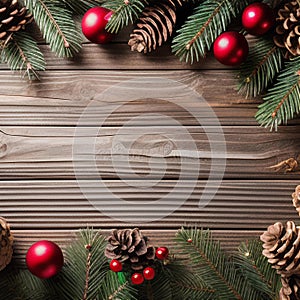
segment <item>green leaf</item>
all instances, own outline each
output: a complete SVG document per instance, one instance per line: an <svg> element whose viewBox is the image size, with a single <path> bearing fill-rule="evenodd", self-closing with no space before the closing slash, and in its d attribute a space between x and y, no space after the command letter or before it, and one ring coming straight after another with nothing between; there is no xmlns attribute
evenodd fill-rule
<svg viewBox="0 0 300 300"><path fill-rule="evenodd" d="M104 3L103 6L113 11L114 12L106 27L107 30L112 33L117 33L124 27L131 23L131 24L137 19L139 15L143 10L147 1L135 0L130 0L127 2L123 0L109 0Z"/></svg>
<svg viewBox="0 0 300 300"><path fill-rule="evenodd" d="M72 11L68 9L63 1L57 0L25 0L25 4L32 13L36 22L40 29L47 43L49 43L52 50L60 57L73 57L75 53L79 52L81 48L81 35L78 31L72 16Z"/></svg>
<svg viewBox="0 0 300 300"><path fill-rule="evenodd" d="M194 60L199 61L201 57L204 57L211 47L216 38L227 28L228 24L232 21L233 17L237 17L242 10L247 5L248 1L232 0L224 0L220 1L214 0L207 0L196 7L192 15L190 15L184 25L178 30L178 34L173 40L172 49L175 54L180 57L181 62L182 61L194 63Z"/></svg>
<svg viewBox="0 0 300 300"><path fill-rule="evenodd" d="M1 61L7 63L12 70L20 71L31 80L38 78L37 71L45 70L45 62L44 57L41 51L33 37L29 34L25 32L18 32L13 34L11 38L8 41L1 50Z"/></svg>
<svg viewBox="0 0 300 300"><path fill-rule="evenodd" d="M300 57L298 57L293 60L286 63L285 67L279 75L275 84L268 90L267 94L264 98L264 103L261 104L257 113L256 116L257 121L263 126L273 129L277 130L278 126L282 124L286 124L288 120L293 119L296 114L299 114L300 110L300 72L299 74L300 66Z"/></svg>
<svg viewBox="0 0 300 300"><path fill-rule="evenodd" d="M272 40L264 38L259 38L253 45L250 49L250 52L246 61L241 65L240 70L240 82L239 93L240 93L246 96L246 98L251 97L256 97L262 93L273 81L275 77L280 71L283 65L283 57L281 52L279 48L275 46Z"/></svg>

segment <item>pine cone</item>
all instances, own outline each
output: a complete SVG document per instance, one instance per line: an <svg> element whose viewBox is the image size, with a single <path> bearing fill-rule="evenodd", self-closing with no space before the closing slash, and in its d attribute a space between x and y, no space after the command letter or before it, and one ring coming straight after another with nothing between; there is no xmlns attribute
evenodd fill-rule
<svg viewBox="0 0 300 300"><path fill-rule="evenodd" d="M278 16L276 20L277 21L276 32L274 36L274 42L278 47L286 49L285 58L291 58L300 55L300 9L298 1L287 1L282 8L278 10Z"/></svg>
<svg viewBox="0 0 300 300"><path fill-rule="evenodd" d="M281 275L281 279L282 287L279 293L280 300L300 300L300 277L296 275L290 277L282 276Z"/></svg>
<svg viewBox="0 0 300 300"><path fill-rule="evenodd" d="M128 229L120 230L114 229L108 239L108 244L105 250L105 256L110 259L116 259L122 262L129 261L130 265L133 270L139 270L143 269L145 265L147 265L153 261L155 257L155 248L148 245L148 239L142 235L138 228L132 229L134 230Z"/></svg>
<svg viewBox="0 0 300 300"><path fill-rule="evenodd" d="M273 225L269 226L267 231L262 234L260 238L264 242L263 247L263 255L267 257L270 264L276 269L278 274L281 274L286 276L290 276L294 274L300 274L300 230L295 226L294 222L290 221L286 223L286 229L282 223L278 222Z"/></svg>
<svg viewBox="0 0 300 300"><path fill-rule="evenodd" d="M297 211L300 216L300 185L298 185L295 190L296 191L292 194L293 200L293 204Z"/></svg>
<svg viewBox="0 0 300 300"><path fill-rule="evenodd" d="M141 16L138 21L136 27L130 37L128 44L131 48L132 51L144 52L145 53L150 52L154 50L164 42L172 35L173 31L176 21L176 8L182 5L180 0L165 0L157 2L159 1L154 2L151 6L145 8Z"/></svg>
<svg viewBox="0 0 300 300"><path fill-rule="evenodd" d="M0 271L4 269L10 262L12 258L13 251L12 247L13 241L13 237L10 232L10 228L6 220L0 217L0 244Z"/></svg>
<svg viewBox="0 0 300 300"><path fill-rule="evenodd" d="M19 6L18 0L1 0L0 3L0 40L5 40L9 37L11 33L19 31L20 29L24 29L26 25L32 22L33 18L32 14L28 12L27 8Z"/></svg>

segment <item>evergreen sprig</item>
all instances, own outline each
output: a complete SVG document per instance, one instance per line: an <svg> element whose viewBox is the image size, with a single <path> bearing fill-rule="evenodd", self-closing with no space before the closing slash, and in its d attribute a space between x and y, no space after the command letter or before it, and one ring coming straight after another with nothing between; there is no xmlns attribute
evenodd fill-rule
<svg viewBox="0 0 300 300"><path fill-rule="evenodd" d="M1 50L1 62L8 64L11 69L16 71L20 71L26 76L30 79L34 79L38 77L37 71L45 70L45 62L43 54L37 44L35 40L31 35L24 32L17 32L2 45Z"/></svg>
<svg viewBox="0 0 300 300"><path fill-rule="evenodd" d="M249 284L246 277L242 276L234 261L221 250L219 243L212 240L212 236L208 230L194 229L188 229L182 228L178 233L178 244L182 253L190 257L190 266L195 274L201 277L203 281L215 291L214 299L219 300L238 299L249 300L260 299L260 294L255 287ZM186 242L188 239L192 239L191 243Z"/></svg>
<svg viewBox="0 0 300 300"><path fill-rule="evenodd" d="M96 6L100 6L103 2L105 0L62 0L68 8L70 8L74 14L78 15L82 15L89 9Z"/></svg>
<svg viewBox="0 0 300 300"><path fill-rule="evenodd" d="M112 16L106 27L107 30L112 33L117 33L125 26L135 21L143 10L148 1L144 0L132 0L128 1L120 0L109 0L104 3L103 6L114 11Z"/></svg>
<svg viewBox="0 0 300 300"><path fill-rule="evenodd" d="M240 270L243 276L247 278L249 284L253 286L257 291L261 292L260 299L271 299L275 300L279 296L279 292L281 285L280 277L276 272L276 270L272 268L266 257L262 255L262 243L258 240L254 240L247 243L244 242L240 244L239 250L235 257L235 262L237 266Z"/></svg>
<svg viewBox="0 0 300 300"><path fill-rule="evenodd" d="M288 120L292 119L297 114L299 114L300 110L300 57L298 57L293 60L286 63L285 67L279 75L275 84L268 90L267 94L264 98L264 103L261 104L257 113L256 116L257 121L263 126L273 129L277 130L277 127L282 124L286 124Z"/></svg>
<svg viewBox="0 0 300 300"><path fill-rule="evenodd" d="M190 62L198 61L207 54L216 38L226 29L234 17L236 17L249 2L245 0L224 0L220 1L214 0L207 0L198 5L182 27L178 30L177 35L173 40L172 50L178 57L179 55L181 61Z"/></svg>
<svg viewBox="0 0 300 300"><path fill-rule="evenodd" d="M25 0L25 5L32 13L36 22L40 29L47 43L49 43L51 49L60 57L73 57L75 53L79 52L81 48L81 35L79 34L72 16L72 11L68 9L63 1L57 0Z"/></svg>
<svg viewBox="0 0 300 300"><path fill-rule="evenodd" d="M246 96L246 98L251 97L256 97L262 93L273 81L275 77L280 71L283 65L283 58L282 53L279 48L274 45L272 39L266 38L259 38L250 49L250 51L247 60L241 65L240 70L240 74L239 76L240 80L239 93L240 93Z"/></svg>

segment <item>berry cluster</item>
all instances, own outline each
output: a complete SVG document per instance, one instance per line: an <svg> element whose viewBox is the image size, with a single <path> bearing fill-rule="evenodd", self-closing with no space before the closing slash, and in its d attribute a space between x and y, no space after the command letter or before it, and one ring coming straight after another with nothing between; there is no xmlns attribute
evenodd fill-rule
<svg viewBox="0 0 300 300"><path fill-rule="evenodd" d="M131 275L131 280L132 284L136 285L140 285L141 284L146 280L152 280L155 278L155 274L156 274L155 270L153 267L147 266L149 267L144 268L142 272L143 273L136 272ZM166 260L169 254L169 251L167 247L160 247L156 249L155 255L158 260ZM114 272L120 272L123 270L123 266L121 262L117 259L113 259L110 263L110 269Z"/></svg>

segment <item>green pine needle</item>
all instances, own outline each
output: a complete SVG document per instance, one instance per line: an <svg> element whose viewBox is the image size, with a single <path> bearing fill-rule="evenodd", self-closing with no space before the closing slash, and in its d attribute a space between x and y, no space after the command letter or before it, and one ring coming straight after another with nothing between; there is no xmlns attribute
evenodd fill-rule
<svg viewBox="0 0 300 300"><path fill-rule="evenodd" d="M240 70L240 82L239 93L240 93L246 96L246 98L251 97L256 97L262 93L273 81L275 77L280 71L282 67L283 63L283 57L281 52L279 48L275 46L272 39L261 38L250 48L250 52L246 61L241 65Z"/></svg>
<svg viewBox="0 0 300 300"><path fill-rule="evenodd" d="M232 259L225 254L221 249L219 243L213 241L209 230L189 229L182 228L178 233L178 243L182 253L190 257L190 266L196 275L201 277L203 281L215 291L215 299L222 300L234 299L241 300L249 300L260 299L257 290L249 284L245 278L239 273ZM187 243L188 239L192 239L192 243Z"/></svg>
<svg viewBox="0 0 300 300"><path fill-rule="evenodd" d="M78 15L82 15L89 9L96 6L100 6L103 2L102 0L62 0L65 4L65 5L71 9L74 14Z"/></svg>
<svg viewBox="0 0 300 300"><path fill-rule="evenodd" d="M52 50L54 52L60 57L73 57L75 53L79 52L81 48L81 35L79 34L72 16L72 11L68 9L63 1L57 0L25 0L25 4L29 10L33 13L34 18L42 33L47 43L49 43Z"/></svg>
<svg viewBox="0 0 300 300"><path fill-rule="evenodd" d="M264 103L261 104L257 113L256 116L257 121L263 126L273 129L277 130L278 126L282 124L286 124L288 120L290 120L294 118L296 114L299 114L300 110L300 57L298 57L293 60L286 63L285 67L279 75L275 84L269 89L267 94L264 98Z"/></svg>
<svg viewBox="0 0 300 300"><path fill-rule="evenodd" d="M24 32L18 32L13 34L6 44L3 45L3 48L1 48L1 62L7 63L12 70L20 71L31 80L38 78L37 71L45 70L45 62L44 57L36 42L31 35L27 34Z"/></svg>
<svg viewBox="0 0 300 300"><path fill-rule="evenodd" d="M122 28L135 21L143 10L147 1L139 0L131 0L127 2L123 0L108 0L102 5L105 7L114 11L112 16L106 27L107 30L112 33L118 33Z"/></svg>
<svg viewBox="0 0 300 300"><path fill-rule="evenodd" d="M181 29L178 30L177 35L173 40L172 50L178 57L179 55L181 61L189 62L199 61L201 57L204 57L211 47L216 38L225 30L235 16L236 17L241 11L247 5L248 1L232 0L224 0L220 1L216 0L207 0L198 5L195 9L192 15L188 17L188 19Z"/></svg>
<svg viewBox="0 0 300 300"><path fill-rule="evenodd" d="M248 283L252 285L257 291L261 292L260 299L277 299L281 285L280 276L276 272L276 270L272 268L266 257L262 255L262 243L258 240L254 240L247 243L241 243L239 248L239 252L235 256L235 262L244 277L245 276L247 279Z"/></svg>

